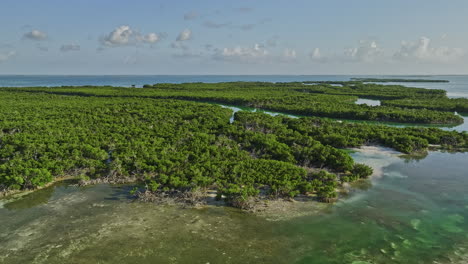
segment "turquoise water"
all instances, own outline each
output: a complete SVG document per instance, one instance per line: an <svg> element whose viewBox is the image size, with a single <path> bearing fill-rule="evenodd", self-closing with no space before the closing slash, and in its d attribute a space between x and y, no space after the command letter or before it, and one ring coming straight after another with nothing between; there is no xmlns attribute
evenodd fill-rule
<svg viewBox="0 0 468 264"><path fill-rule="evenodd" d="M373 179L348 188L350 192L335 205L325 205L318 211L303 212L303 216L295 216L287 210L281 213L281 218L268 217L249 214L230 208L214 206L202 209L185 209L173 206L157 206L153 204L135 202L127 196L131 186L100 185L82 188L70 186L63 184L44 189L12 202L3 201L0 211L0 263L176 263L400 263L467 263L468 206L466 165L468 160L468 154L432 152L424 160L414 161L399 158L396 153L383 149L369 148L353 154L357 161L366 163L376 168ZM291 206L296 206L302 202L295 202Z"/></svg>

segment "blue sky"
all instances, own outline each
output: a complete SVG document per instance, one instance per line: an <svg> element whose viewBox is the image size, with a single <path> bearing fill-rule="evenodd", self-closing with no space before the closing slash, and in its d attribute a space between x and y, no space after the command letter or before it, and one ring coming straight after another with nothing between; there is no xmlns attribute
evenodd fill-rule
<svg viewBox="0 0 468 264"><path fill-rule="evenodd" d="M468 74L468 0L442 1L438 0L346 1L331 0L325 1L302 0L278 1L246 1L194 0L190 1L108 0L68 0L2 0L0 4L0 74Z"/></svg>

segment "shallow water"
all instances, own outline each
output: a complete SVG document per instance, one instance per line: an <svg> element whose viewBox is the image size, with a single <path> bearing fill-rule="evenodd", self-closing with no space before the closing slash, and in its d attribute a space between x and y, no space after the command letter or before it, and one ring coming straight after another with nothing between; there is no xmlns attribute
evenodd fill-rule
<svg viewBox="0 0 468 264"><path fill-rule="evenodd" d="M299 217L284 218L280 221L271 221L266 217L243 213L235 209L223 207L211 207L203 209L187 209L136 202L128 198L129 186L100 185L82 188L62 184L38 191L13 202L6 202L0 210L0 263L105 263L431 263L436 260L447 263L468 245L468 198L465 194L468 184L466 169L468 154L432 152L424 159L419 161L404 160L392 151L376 148L367 148L353 154L356 161L367 163L375 168L375 176L372 180L355 184L350 193L334 205L326 205L322 211Z"/></svg>
<svg viewBox="0 0 468 264"><path fill-rule="evenodd" d="M381 104L380 100L364 99L360 98L354 103L359 104L365 104L369 106L380 106Z"/></svg>

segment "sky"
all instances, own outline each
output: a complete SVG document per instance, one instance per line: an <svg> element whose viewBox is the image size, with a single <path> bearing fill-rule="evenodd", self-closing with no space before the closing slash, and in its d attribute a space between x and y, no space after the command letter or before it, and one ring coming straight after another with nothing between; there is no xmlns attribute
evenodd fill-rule
<svg viewBox="0 0 468 264"><path fill-rule="evenodd" d="M0 0L0 74L74 74L78 75L123 74L171 74L175 75L246 74L290 74L294 75L313 74L468 74L468 0L441 1L437 0L393 0L389 1L371 0L288 0L240 0L232 1L210 0L127 0Z"/></svg>

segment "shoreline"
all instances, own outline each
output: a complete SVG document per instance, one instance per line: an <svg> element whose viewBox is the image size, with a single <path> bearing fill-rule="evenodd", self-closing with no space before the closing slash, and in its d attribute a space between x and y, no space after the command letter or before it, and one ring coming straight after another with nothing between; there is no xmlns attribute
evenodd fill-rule
<svg viewBox="0 0 468 264"><path fill-rule="evenodd" d="M299 195L293 198L275 197L264 195L260 195L257 197L249 197L245 202L245 206L233 206L232 202L222 199L216 199L217 195L217 190L212 188L203 190L191 191L156 192L151 192L132 184L141 181L141 178L136 177L118 178L102 178L85 180L69 176L55 179L54 181L34 190L18 190L0 197L0 200L15 200L41 189L51 187L55 184L69 180L74 180L68 186L84 187L85 186L95 186L100 184L119 185L129 185L134 187L134 199L141 202L152 203L159 205L173 205L185 208L193 208L200 209L212 206L220 207L219 206L235 208L243 212L266 216L273 218L277 218L282 214L286 213L289 215L303 215L300 208L305 208L310 211L317 212L344 199L356 187L352 187L355 183L359 184L372 179L376 176L374 175L367 179L361 179L351 183L342 183L336 190L339 196L328 202L320 202L315 194ZM364 146L361 148L353 148L352 151L379 153L384 153L389 152L395 155L401 153L388 148L384 148L376 146Z"/></svg>

